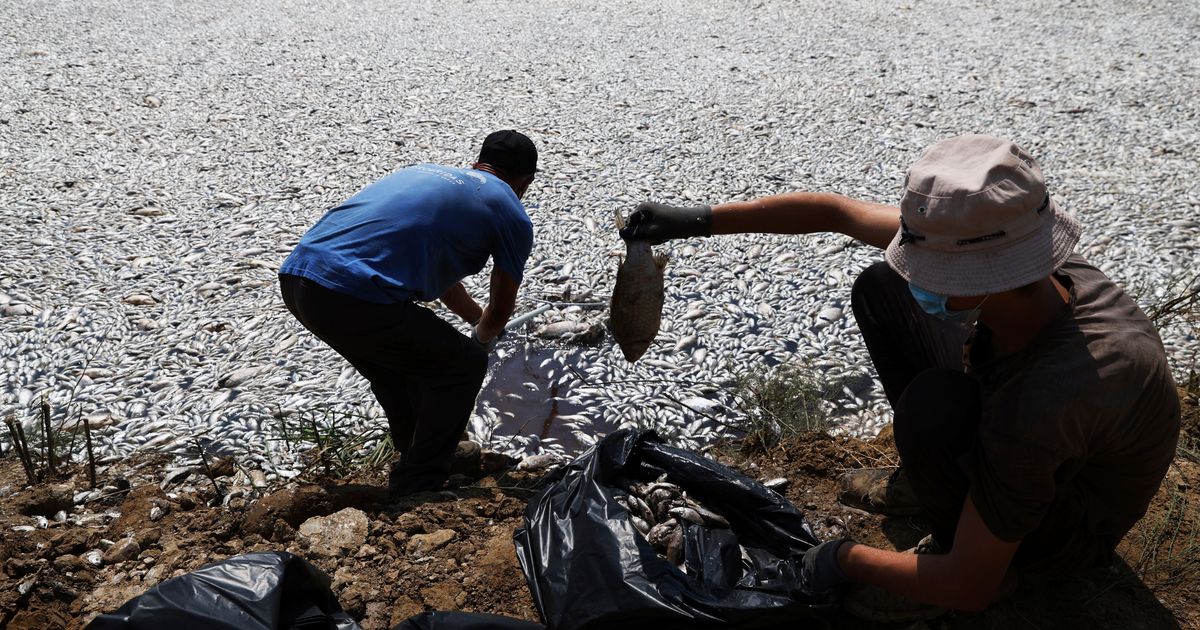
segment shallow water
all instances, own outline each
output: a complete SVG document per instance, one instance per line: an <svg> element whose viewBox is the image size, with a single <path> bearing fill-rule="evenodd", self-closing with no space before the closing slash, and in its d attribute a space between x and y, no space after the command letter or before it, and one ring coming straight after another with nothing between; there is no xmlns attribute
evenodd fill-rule
<svg viewBox="0 0 1200 630"><path fill-rule="evenodd" d="M533 437L536 443L557 442L570 451L583 446L569 427L558 421L561 417L580 413L584 408L565 400L572 392L572 381L556 379L550 375L566 371L566 366L554 357L555 353L552 348L539 348L522 341L503 342L501 348L511 352L503 358L493 356L487 379L477 399L476 418L487 417L490 409L504 420L491 429L491 440L502 447L514 444L519 437Z"/></svg>

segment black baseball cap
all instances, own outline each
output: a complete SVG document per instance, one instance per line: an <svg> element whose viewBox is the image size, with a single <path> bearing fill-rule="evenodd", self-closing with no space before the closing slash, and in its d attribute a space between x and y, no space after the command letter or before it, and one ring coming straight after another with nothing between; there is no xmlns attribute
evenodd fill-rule
<svg viewBox="0 0 1200 630"><path fill-rule="evenodd" d="M507 173L516 176L532 174L537 171L537 150L533 142L526 136L514 130L500 130L490 134L485 138L477 162L486 163L503 170Z"/></svg>

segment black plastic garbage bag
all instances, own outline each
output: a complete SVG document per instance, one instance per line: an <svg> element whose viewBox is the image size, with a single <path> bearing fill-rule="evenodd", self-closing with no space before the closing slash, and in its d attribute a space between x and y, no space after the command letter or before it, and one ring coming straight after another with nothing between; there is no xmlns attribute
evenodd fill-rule
<svg viewBox="0 0 1200 630"><path fill-rule="evenodd" d="M487 614L458 612L427 612L412 616L392 630L544 630L544 626L536 623Z"/></svg>
<svg viewBox="0 0 1200 630"><path fill-rule="evenodd" d="M99 616L87 626L87 630L360 630L358 624L341 608L329 587L330 581L326 575L302 558L286 552L257 552L238 556L208 565L190 573L163 582L142 595L127 602L116 612Z"/></svg>
<svg viewBox="0 0 1200 630"><path fill-rule="evenodd" d="M799 577L803 552L820 542L799 512L780 495L755 481L702 456L666 445L652 432L621 430L610 435L570 464L547 475L549 487L532 500L525 513L524 524L514 535L519 560L543 621L556 630L589 628L760 627L822 627L833 610L832 595L811 593ZM652 481L664 474L696 500L724 515L731 528L711 528L689 524L685 529L684 572L660 556L633 525L627 510L613 499L620 492L613 480Z"/></svg>

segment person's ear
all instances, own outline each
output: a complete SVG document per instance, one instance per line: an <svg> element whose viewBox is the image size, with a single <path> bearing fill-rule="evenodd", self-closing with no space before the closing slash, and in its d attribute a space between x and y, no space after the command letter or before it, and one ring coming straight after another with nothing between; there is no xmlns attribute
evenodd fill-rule
<svg viewBox="0 0 1200 630"><path fill-rule="evenodd" d="M522 198L530 186L535 176L533 173L520 178L516 191L518 198Z"/></svg>

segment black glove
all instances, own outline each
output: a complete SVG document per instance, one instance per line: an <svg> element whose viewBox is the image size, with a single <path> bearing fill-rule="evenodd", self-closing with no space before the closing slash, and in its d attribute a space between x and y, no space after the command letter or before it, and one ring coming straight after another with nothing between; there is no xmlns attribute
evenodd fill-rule
<svg viewBox="0 0 1200 630"><path fill-rule="evenodd" d="M839 547L848 540L840 539L822 543L805 552L802 564L802 587L812 594L822 594L848 581L845 575L838 564L837 556Z"/></svg>
<svg viewBox="0 0 1200 630"><path fill-rule="evenodd" d="M650 202L640 203L627 219L625 228L620 230L620 238L628 240L648 240L655 244L660 244L671 239L711 235L712 213L712 206L678 207Z"/></svg>

